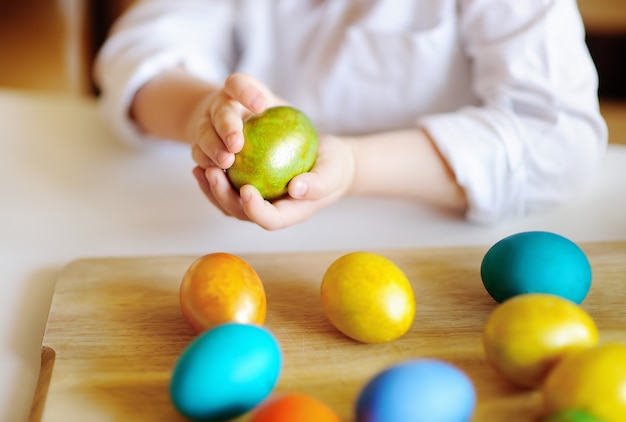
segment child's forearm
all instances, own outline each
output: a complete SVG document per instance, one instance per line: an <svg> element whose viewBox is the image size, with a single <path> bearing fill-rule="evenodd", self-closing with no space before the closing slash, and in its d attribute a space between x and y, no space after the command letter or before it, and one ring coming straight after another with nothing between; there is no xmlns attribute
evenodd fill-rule
<svg viewBox="0 0 626 422"><path fill-rule="evenodd" d="M190 75L182 69L171 69L157 76L142 86L136 94L131 106L131 116L137 124L145 133L159 138L168 139L191 143L194 131L200 118L197 114L201 109L200 104L218 88L206 82Z"/></svg>
<svg viewBox="0 0 626 422"><path fill-rule="evenodd" d="M467 202L463 189L459 186L452 171L426 132L418 129L407 130L370 135L346 141L352 146L355 157L355 173L351 191L356 194L373 195L385 195L417 199L435 205L462 211L466 210Z"/></svg>

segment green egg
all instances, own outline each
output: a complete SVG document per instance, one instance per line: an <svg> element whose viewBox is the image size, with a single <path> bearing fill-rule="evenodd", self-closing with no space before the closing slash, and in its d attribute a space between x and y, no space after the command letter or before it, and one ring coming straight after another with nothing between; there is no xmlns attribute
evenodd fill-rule
<svg viewBox="0 0 626 422"><path fill-rule="evenodd" d="M570 240L558 234L544 231L529 231L511 235L494 244L487 252L483 258L480 271L484 286L489 294L499 303L517 295L529 293L541 293L557 295L580 304L588 294L592 279L592 270L586 255L579 246Z"/></svg>
<svg viewBox="0 0 626 422"><path fill-rule="evenodd" d="M234 164L225 172L233 187L238 190L244 185L249 184L257 188L263 197L268 200L273 200L279 198L287 192L287 186L293 177L310 170L316 161L318 148L318 138L317 133L312 123L304 113L292 107L286 106L278 106L267 109L263 112L252 116L244 122L244 145L241 151L235 155Z"/></svg>
<svg viewBox="0 0 626 422"><path fill-rule="evenodd" d="M600 420L586 412L578 410L568 410L551 415L542 421L545 422L603 422Z"/></svg>

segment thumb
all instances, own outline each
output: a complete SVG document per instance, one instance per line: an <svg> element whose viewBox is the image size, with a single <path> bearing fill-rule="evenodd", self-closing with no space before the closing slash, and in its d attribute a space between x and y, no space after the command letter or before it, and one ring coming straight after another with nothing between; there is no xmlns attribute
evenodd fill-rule
<svg viewBox="0 0 626 422"><path fill-rule="evenodd" d="M289 196L295 199L313 200L317 200L327 196L330 194L330 187L318 173L310 172L298 175L291 180L288 186L288 192Z"/></svg>
<svg viewBox="0 0 626 422"><path fill-rule="evenodd" d="M314 200L338 198L346 193L350 183L353 172L353 166L349 148L344 147L344 143L339 142L337 138L325 136L320 141L318 155L314 167L309 171L296 176L291 180L288 186L288 192L291 197L295 199Z"/></svg>

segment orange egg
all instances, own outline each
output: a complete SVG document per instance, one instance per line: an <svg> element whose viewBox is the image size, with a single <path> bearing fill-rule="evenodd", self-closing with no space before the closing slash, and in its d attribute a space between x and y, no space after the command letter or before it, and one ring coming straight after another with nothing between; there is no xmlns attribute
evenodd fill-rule
<svg viewBox="0 0 626 422"><path fill-rule="evenodd" d="M253 411L250 422L341 422L340 418L325 404L315 398L299 393L288 393L270 399L260 405Z"/></svg>
<svg viewBox="0 0 626 422"><path fill-rule="evenodd" d="M197 334L218 325L229 322L264 324L266 313L266 297L263 285L257 273L246 261L232 254L220 252L205 255L195 260L184 274L180 287L179 300L182 313L184 317Z"/></svg>

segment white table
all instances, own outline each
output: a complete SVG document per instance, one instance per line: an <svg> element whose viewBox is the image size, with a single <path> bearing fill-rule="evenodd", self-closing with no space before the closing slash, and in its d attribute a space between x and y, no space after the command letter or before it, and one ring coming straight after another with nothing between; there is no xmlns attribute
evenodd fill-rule
<svg viewBox="0 0 626 422"><path fill-rule="evenodd" d="M223 217L202 197L191 175L192 162L185 148L166 147L140 151L129 150L117 143L98 118L93 99L53 94L0 91L0 281L2 285L0 303L0 420L15 422L27 419L38 374L41 344L56 273L69 262L82 257L202 254L218 250L236 253L295 250L343 249L347 250L429 246L490 245L509 234L525 230L543 229L560 233L575 241L626 240L626 147L614 145L610 147L601 171L590 190L568 205L547 213L488 227L476 226L405 201L352 198L335 205L299 226L275 232L267 232L251 224Z"/></svg>

